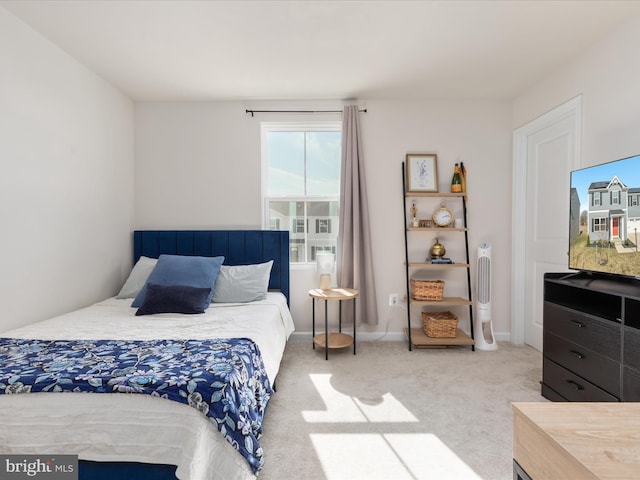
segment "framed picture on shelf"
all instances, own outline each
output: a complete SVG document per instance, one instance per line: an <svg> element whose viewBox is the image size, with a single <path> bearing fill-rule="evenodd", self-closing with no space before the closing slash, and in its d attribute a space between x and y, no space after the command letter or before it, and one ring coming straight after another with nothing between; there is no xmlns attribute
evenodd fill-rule
<svg viewBox="0 0 640 480"><path fill-rule="evenodd" d="M406 160L407 182L407 193L438 192L437 167L437 154L406 154Z"/></svg>

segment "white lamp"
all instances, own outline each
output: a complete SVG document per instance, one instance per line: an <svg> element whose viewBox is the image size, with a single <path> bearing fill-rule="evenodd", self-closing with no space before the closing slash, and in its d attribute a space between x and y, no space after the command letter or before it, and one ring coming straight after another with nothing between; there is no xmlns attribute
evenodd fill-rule
<svg viewBox="0 0 640 480"><path fill-rule="evenodd" d="M333 272L334 266L335 255L332 253L322 252L316 253L316 270L320 275L320 289L327 289L331 288L331 273Z"/></svg>

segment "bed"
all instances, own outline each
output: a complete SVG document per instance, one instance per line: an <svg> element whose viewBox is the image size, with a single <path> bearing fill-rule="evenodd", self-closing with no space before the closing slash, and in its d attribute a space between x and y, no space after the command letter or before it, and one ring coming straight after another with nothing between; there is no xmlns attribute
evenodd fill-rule
<svg viewBox="0 0 640 480"><path fill-rule="evenodd" d="M0 445L3 454L77 454L80 459L80 478L226 479L252 479L258 474L264 460L259 442L261 422L274 387L286 341L294 329L289 309L289 232L270 231L134 231L134 270L145 261L154 261L153 276L170 259L208 262L224 257L220 272L255 272L256 266L269 264L268 292L258 300L237 302L233 289L223 294L219 275L203 313L190 314L165 312L140 315L153 298L164 300L175 293L174 286L156 285L149 275L142 303L132 308L132 297L110 298L86 308L2 334L21 355L26 352L57 360L56 366L47 365L45 374L30 371L41 367L39 362L32 362L28 373L34 375L27 394L0 395ZM69 386L51 381L51 371L63 371L70 352L79 351L92 359L81 376L86 382ZM152 372L122 382L125 375L95 378L105 359L124 359L119 372L134 361L137 372ZM216 364L194 359L213 358L213 353L226 355L224 368L232 361L243 362L233 373L216 371ZM19 393L26 387L5 372L0 387ZM180 286L179 299L187 293L205 300L203 288ZM182 362L188 359L190 367L204 365L195 375L171 356L174 349ZM145 382L156 385L150 395L133 392ZM237 410L245 414L242 420L228 417ZM154 381L158 365L165 380ZM208 371L225 376L201 379ZM114 389L122 393L92 394ZM230 404L237 396L240 407ZM67 391L72 388L91 394Z"/></svg>

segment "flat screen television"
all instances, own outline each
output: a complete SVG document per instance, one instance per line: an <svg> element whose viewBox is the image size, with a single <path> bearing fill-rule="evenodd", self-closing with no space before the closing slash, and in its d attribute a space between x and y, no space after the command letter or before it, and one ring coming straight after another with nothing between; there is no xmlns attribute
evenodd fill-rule
<svg viewBox="0 0 640 480"><path fill-rule="evenodd" d="M595 272L619 276L640 278L640 254L639 250L640 234L640 155L573 171L570 175L571 182L570 193L569 268L583 272Z"/></svg>

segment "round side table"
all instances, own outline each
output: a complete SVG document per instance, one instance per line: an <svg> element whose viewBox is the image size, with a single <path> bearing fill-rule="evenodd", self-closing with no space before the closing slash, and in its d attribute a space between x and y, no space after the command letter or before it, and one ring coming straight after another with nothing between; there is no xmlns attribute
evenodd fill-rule
<svg viewBox="0 0 640 480"><path fill-rule="evenodd" d="M325 349L325 359L328 360L328 353L329 349L345 348L353 345L353 354L356 355L356 299L359 294L358 290L347 288L331 288L329 289L313 289L309 291L309 295L312 299L312 321L313 349L317 345ZM353 300L353 317L354 321L353 330L353 336L342 333L342 301ZM339 301L339 332L328 333L328 301ZM325 313L324 318L325 328L324 334L315 335L315 300L324 300L325 304Z"/></svg>

